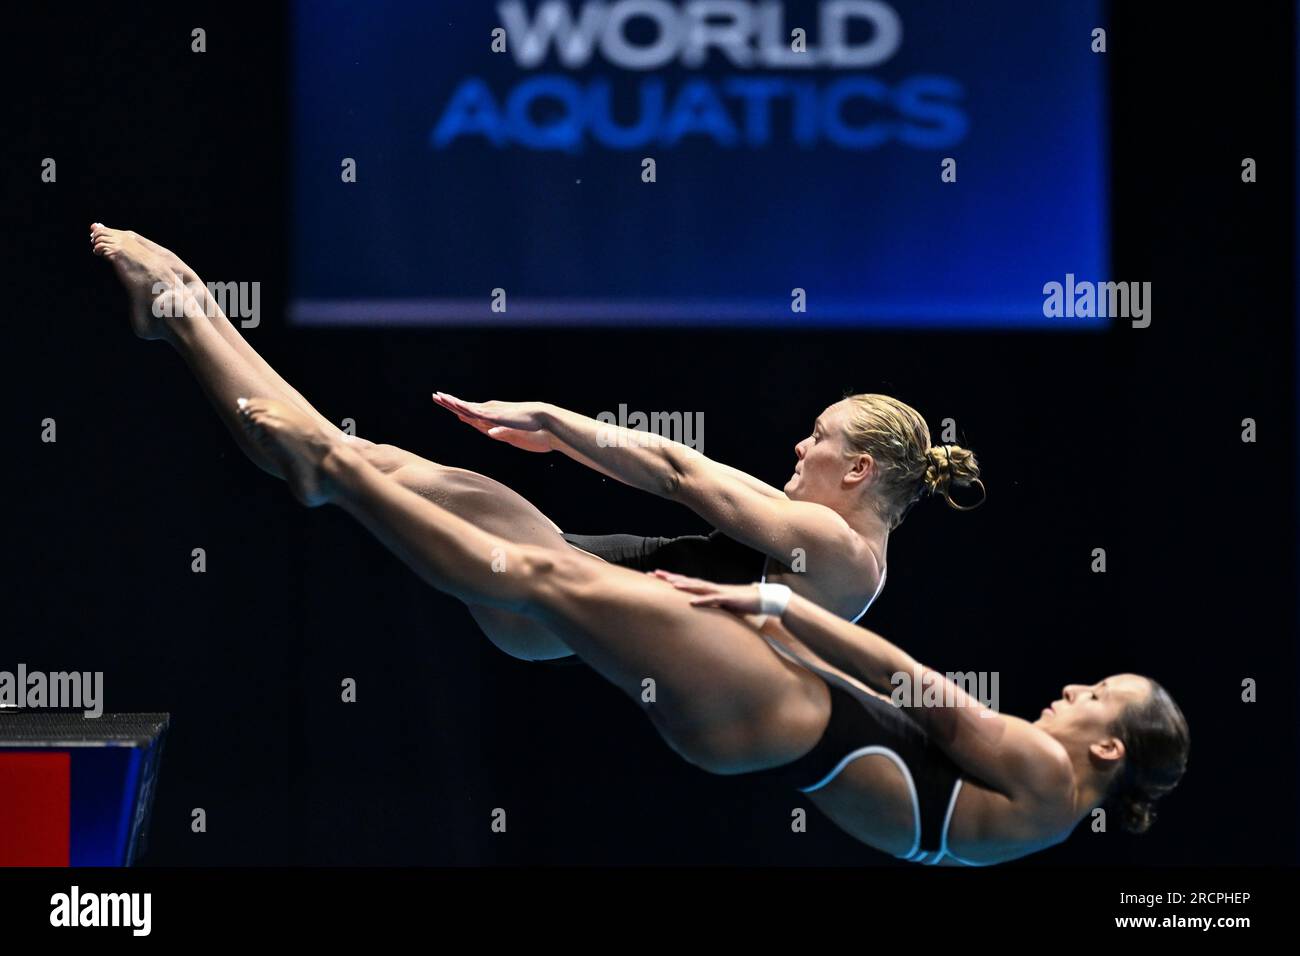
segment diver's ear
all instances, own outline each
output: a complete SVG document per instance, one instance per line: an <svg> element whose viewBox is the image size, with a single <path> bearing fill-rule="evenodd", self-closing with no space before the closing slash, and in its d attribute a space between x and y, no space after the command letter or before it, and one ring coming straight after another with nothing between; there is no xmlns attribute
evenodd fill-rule
<svg viewBox="0 0 1300 956"><path fill-rule="evenodd" d="M843 480L846 485L854 486L873 481L877 473L877 467L873 457L866 453L851 455L847 461L848 469L845 474Z"/></svg>
<svg viewBox="0 0 1300 956"><path fill-rule="evenodd" d="M1104 765L1113 765L1124 759L1126 749L1121 739L1112 736L1095 742L1089 748L1090 756L1093 761Z"/></svg>

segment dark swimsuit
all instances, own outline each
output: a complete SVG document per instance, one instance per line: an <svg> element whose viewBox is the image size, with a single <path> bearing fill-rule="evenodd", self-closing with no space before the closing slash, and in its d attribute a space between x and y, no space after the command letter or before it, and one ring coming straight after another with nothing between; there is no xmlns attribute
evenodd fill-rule
<svg viewBox="0 0 1300 956"><path fill-rule="evenodd" d="M967 865L982 865L959 858L947 846L948 830L963 780L961 771L916 721L889 701L844 686L833 676L817 671L825 679L830 693L831 711L825 731L813 749L791 763L745 775L810 793L829 785L854 759L872 754L887 756L902 772L911 794L916 830L912 848L899 859L935 865L947 856Z"/></svg>
<svg viewBox="0 0 1300 956"><path fill-rule="evenodd" d="M564 539L573 546L617 565L644 572L659 569L724 584L746 584L765 581L769 558L764 554L714 529L709 535L690 535L675 537L647 537L627 534L591 535L563 534ZM883 589L885 576L883 572L876 592L852 621L859 621Z"/></svg>
<svg viewBox="0 0 1300 956"><path fill-rule="evenodd" d="M628 534L594 535L563 534L564 539L574 546L614 564L645 572L660 569L725 584L744 584L758 581L763 574L766 558L764 554L715 530L707 535L688 535L676 537L646 537Z"/></svg>
<svg viewBox="0 0 1300 956"><path fill-rule="evenodd" d="M902 771L912 796L916 833L912 850L899 858L934 865L947 856L967 865L978 865L957 857L947 847L947 831L962 783L961 772L915 721L893 704L844 685L839 679L817 668L812 668L764 635L773 649L825 678L831 696L831 712L824 734L810 752L788 764L746 775L810 793L828 785L854 758L878 753L891 759ZM715 530L707 535L691 535L672 538L629 535L562 535L571 545L618 565L643 572L661 569L721 583L743 584L765 579L767 557L762 553ZM547 662L560 665L578 663L576 655Z"/></svg>

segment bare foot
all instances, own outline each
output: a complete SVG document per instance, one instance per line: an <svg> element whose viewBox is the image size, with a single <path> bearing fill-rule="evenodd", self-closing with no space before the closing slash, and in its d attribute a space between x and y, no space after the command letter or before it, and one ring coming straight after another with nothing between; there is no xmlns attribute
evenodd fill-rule
<svg viewBox="0 0 1300 956"><path fill-rule="evenodd" d="M133 331L142 339L166 338L166 330L163 319L172 314L183 314L187 300L192 301L178 275L132 231L110 229L100 224L93 224L91 231L92 252L110 261L130 296L130 320Z"/></svg>
<svg viewBox="0 0 1300 956"><path fill-rule="evenodd" d="M245 430L254 441L267 452L279 467L295 497L306 506L313 507L329 502L333 491L321 470L322 463L333 447L329 438L306 414L296 408L275 400L242 397L239 401L239 416Z"/></svg>
<svg viewBox="0 0 1300 956"><path fill-rule="evenodd" d="M162 259L167 268L179 275L191 294L199 302L208 318L215 318L220 309L211 293L196 272L175 253L144 236L137 233L132 234Z"/></svg>

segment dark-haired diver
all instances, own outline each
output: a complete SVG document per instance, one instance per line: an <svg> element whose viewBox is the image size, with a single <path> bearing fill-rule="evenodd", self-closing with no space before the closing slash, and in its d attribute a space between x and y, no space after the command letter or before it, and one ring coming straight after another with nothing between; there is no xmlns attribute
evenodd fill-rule
<svg viewBox="0 0 1300 956"><path fill-rule="evenodd" d="M1090 685L1067 685L1034 723L991 711L958 686L871 631L862 629L778 584L719 585L669 573L642 574L577 551L518 544L481 530L396 483L366 461L359 451L326 435L304 413L277 400L240 399L239 414L250 437L275 459L296 497L307 506L340 505L429 584L463 601L529 617L552 629L581 659L641 706L666 742L687 761L714 774L758 774L798 788L839 827L870 846L909 861L980 866L1010 860L1062 842L1092 808L1112 803L1128 828L1142 831L1150 823L1154 801L1176 786L1185 766L1189 735L1182 714L1164 689L1148 678L1122 673ZM897 708L887 699L899 674L919 675L943 705ZM815 672L799 660L809 650L851 679ZM654 681L653 702L645 702L646 681Z"/></svg>
<svg viewBox="0 0 1300 956"><path fill-rule="evenodd" d="M1186 765L1189 732L1182 714L1164 689L1147 678L1123 673L1090 685L1071 685L1032 723L989 710L937 672L924 668L900 648L778 584L719 585L679 575L638 573L572 548L516 541L466 520L396 480L333 426L288 400L257 397L256 366L241 363L205 313L205 306L140 239L98 238L95 251L110 256L132 295L132 323L142 336L171 338L188 359L195 341L214 353L191 363L215 398L232 383L251 382L252 399L238 396L220 413L255 460L283 479L304 505L336 504L349 513L429 584L471 605L536 622L641 707L667 743L687 761L711 773L768 775L798 788L846 833L886 853L917 862L983 865L1014 859L1061 842L1096 805L1113 804L1127 827L1141 831L1150 824L1154 802L1175 787ZM886 701L898 674L918 675L940 687L943 706L899 709ZM803 663L811 653L836 670L820 674ZM655 682L652 703L642 697L648 680Z"/></svg>

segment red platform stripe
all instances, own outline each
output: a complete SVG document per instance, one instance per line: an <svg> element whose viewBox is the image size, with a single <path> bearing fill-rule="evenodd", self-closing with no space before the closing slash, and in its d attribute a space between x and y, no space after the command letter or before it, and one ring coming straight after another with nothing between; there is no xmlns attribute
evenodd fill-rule
<svg viewBox="0 0 1300 956"><path fill-rule="evenodd" d="M0 753L0 866L68 866L70 854L70 755L66 753Z"/></svg>

